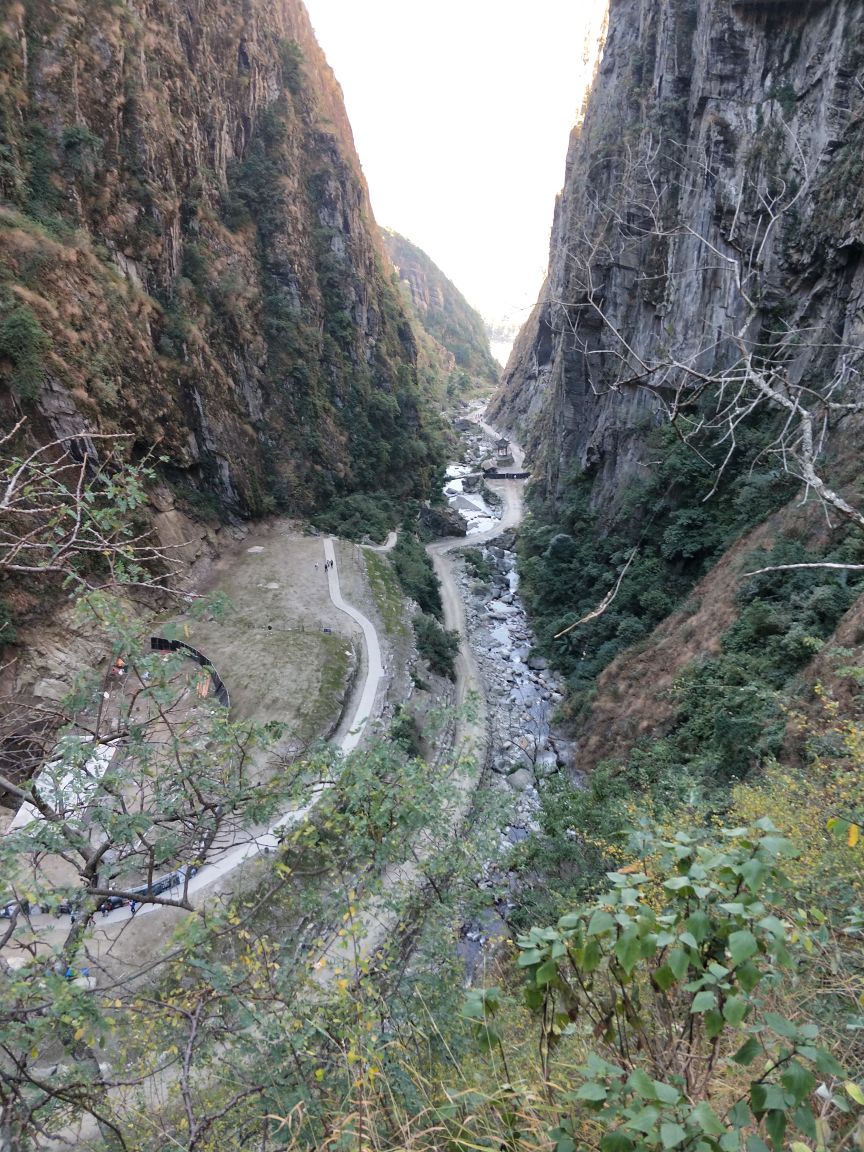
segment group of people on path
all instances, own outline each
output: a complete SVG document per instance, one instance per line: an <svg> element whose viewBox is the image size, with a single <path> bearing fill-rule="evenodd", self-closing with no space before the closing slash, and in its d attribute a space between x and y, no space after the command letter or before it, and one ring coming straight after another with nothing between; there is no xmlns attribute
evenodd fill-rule
<svg viewBox="0 0 864 1152"><path fill-rule="evenodd" d="M336 561L330 560L326 560L324 566L324 570L325 572L334 567ZM316 561L314 567L317 572L319 568L319 562Z"/></svg>

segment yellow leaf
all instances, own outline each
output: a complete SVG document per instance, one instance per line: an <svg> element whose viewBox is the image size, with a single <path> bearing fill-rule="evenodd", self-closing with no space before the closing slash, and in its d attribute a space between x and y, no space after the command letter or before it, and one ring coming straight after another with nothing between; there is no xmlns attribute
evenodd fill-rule
<svg viewBox="0 0 864 1152"><path fill-rule="evenodd" d="M325 1070L322 1068L317 1068L314 1073L315 1079L320 1082L324 1079L325 1075Z"/></svg>
<svg viewBox="0 0 864 1152"><path fill-rule="evenodd" d="M74 1040L77 1041L83 1038L85 1032L85 1028L80 1028L76 1030L74 1036ZM848 1085L847 1088L848 1091Z"/></svg>
<svg viewBox="0 0 864 1152"><path fill-rule="evenodd" d="M850 824L848 831L847 842L849 847L854 847L858 844L860 837L860 827L856 824Z"/></svg>
<svg viewBox="0 0 864 1152"><path fill-rule="evenodd" d="M864 1108L864 1090L858 1085L852 1082L845 1082L844 1087L848 1095L858 1104Z"/></svg>

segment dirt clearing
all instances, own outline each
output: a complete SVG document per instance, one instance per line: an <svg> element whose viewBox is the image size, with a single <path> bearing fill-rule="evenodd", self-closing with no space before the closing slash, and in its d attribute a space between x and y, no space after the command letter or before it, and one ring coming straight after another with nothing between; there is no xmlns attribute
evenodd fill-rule
<svg viewBox="0 0 864 1152"><path fill-rule="evenodd" d="M170 620L177 636L202 651L212 662L227 686L234 718L284 722L290 732L304 742L328 734L338 720L360 656L363 639L351 620L332 606L324 566L323 537L303 536L280 520L256 530L232 550L219 558L195 590L207 594L219 593L228 597L230 604L220 620L197 621L187 614Z"/></svg>

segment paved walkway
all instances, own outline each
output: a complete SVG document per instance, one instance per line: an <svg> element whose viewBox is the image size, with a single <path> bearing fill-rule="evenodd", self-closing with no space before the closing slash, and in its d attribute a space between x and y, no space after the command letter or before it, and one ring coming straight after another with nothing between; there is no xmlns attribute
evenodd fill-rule
<svg viewBox="0 0 864 1152"><path fill-rule="evenodd" d="M365 674L363 686L347 732L334 743L346 754L354 750L362 740L384 676L378 635L372 622L357 609L345 601L341 594L334 540L328 537L323 543L325 562L332 561L332 566L327 570L329 594L335 608L347 615L359 625L363 632L365 645ZM218 851L188 882L188 897L198 896L212 884L222 879L246 860L277 847L281 833L306 819L320 798L332 785L327 784L312 788L309 802L300 808L287 810L274 819L268 828L256 833L249 833L242 842ZM94 920L94 926L100 930L127 923L133 917L128 904ZM139 906L135 914L136 919L162 913L165 905L145 904ZM33 926L58 925L53 917L37 915L32 917ZM394 532L392 544L389 539L384 548L392 547L395 540Z"/></svg>

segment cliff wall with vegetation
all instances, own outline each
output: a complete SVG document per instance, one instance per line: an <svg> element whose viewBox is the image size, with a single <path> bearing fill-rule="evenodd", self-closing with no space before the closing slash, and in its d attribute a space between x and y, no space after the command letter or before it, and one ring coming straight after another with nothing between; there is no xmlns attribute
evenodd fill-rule
<svg viewBox="0 0 864 1152"><path fill-rule="evenodd" d="M545 802L544 832L532 850L544 881L606 866L608 855L589 861L591 836L608 844L632 826L634 805L662 823L725 813L742 779L768 794L772 765L814 771L811 731L789 723L790 715L821 710L815 684L849 703L861 652L862 541L860 436L864 389L864 240L861 179L864 150L864 5L857 1L771 3L613 0L605 46L583 121L571 134L563 190L555 206L548 274L537 306L515 346L491 415L525 441L535 472L531 509L522 534L522 587L543 650L569 678L565 713L575 734L571 769L589 775L587 789L564 788ZM567 838L575 827L586 831L584 843Z"/></svg>
<svg viewBox="0 0 864 1152"><path fill-rule="evenodd" d="M0 24L0 367L3 425L24 413L36 438L124 433L133 459L156 447L176 499L198 515L313 510L340 493L383 488L398 496L422 493L437 463L437 433L425 381L417 381L417 346L381 246L339 90L299 0L74 2L5 4Z"/></svg>
<svg viewBox="0 0 864 1152"><path fill-rule="evenodd" d="M607 515L631 480L644 478L652 466L646 431L669 416L678 389L693 394L702 378L724 372L740 359L739 337L785 364L792 383L843 373L862 342L862 144L864 140L864 50L859 32L864 9L856 0L824 4L614 0L601 63L584 119L571 136L564 187L555 210L548 277L538 305L514 350L493 415L530 443L545 497L562 497L574 470L590 480L592 505Z"/></svg>
<svg viewBox="0 0 864 1152"><path fill-rule="evenodd" d="M397 233L385 228L383 235L385 245L402 283L407 287L413 307L426 330L453 355L456 369L481 386L494 387L499 383L500 370L490 351L489 338L483 319L455 286L423 251Z"/></svg>

